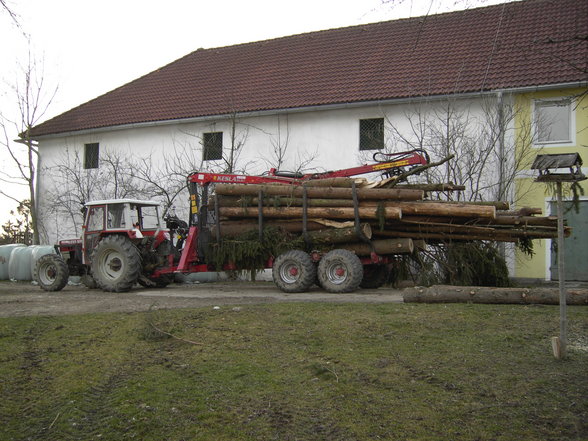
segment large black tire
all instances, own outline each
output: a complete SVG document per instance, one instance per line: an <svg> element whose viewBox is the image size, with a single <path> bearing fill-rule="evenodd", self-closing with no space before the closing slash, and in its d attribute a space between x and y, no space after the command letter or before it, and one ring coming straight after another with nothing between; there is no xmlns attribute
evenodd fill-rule
<svg viewBox="0 0 588 441"><path fill-rule="evenodd" d="M69 269L62 257L56 254L47 254L38 259L37 263L33 269L33 278L44 291L59 291L64 288L68 281L69 275Z"/></svg>
<svg viewBox="0 0 588 441"><path fill-rule="evenodd" d="M326 291L334 293L342 293L355 291L359 286L363 278L363 267L359 258L351 251L340 249L335 249L323 256L318 266L318 277L321 285Z"/></svg>
<svg viewBox="0 0 588 441"><path fill-rule="evenodd" d="M142 265L140 253L133 243L126 236L120 236L114 235L106 237L99 242L94 251L92 257L92 274L97 284L102 290L112 292L123 292L128 291L136 284L142 269Z"/></svg>
<svg viewBox="0 0 588 441"><path fill-rule="evenodd" d="M272 274L273 280L280 290L287 293L306 292L315 283L316 277L316 267L309 254L300 250L290 250L280 255L275 259L272 270Z"/></svg>
<svg viewBox="0 0 588 441"><path fill-rule="evenodd" d="M387 282L390 272L387 265L371 264L363 266L363 278L360 284L360 288L372 289L379 288Z"/></svg>

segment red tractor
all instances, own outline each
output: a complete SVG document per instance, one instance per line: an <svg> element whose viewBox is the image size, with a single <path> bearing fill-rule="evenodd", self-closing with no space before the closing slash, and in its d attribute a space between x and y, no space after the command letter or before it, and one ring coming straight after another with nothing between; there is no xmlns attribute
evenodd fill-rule
<svg viewBox="0 0 588 441"><path fill-rule="evenodd" d="M127 199L95 201L85 204L85 217L81 239L63 240L55 247L58 254L50 254L40 258L34 271L35 278L43 289L50 291L60 290L66 285L69 275L81 276L82 282L90 288L99 287L106 291L128 291L137 283L146 286L156 286L163 287L173 281L172 274L153 275L154 268L169 266L169 258L173 253L168 229L163 227L160 220L158 202Z"/></svg>
<svg viewBox="0 0 588 441"><path fill-rule="evenodd" d="M206 250L213 226L208 215L208 204L210 185L216 183L262 184L273 183L296 185L310 179L345 177L374 172L397 174L405 167L429 164L428 155L422 149L390 155L375 154L376 163L344 170L304 175L273 170L263 176L255 176L196 172L188 176L188 186L190 193L190 218L188 224L174 216L167 216L163 227L159 214L159 202L128 199L96 201L85 204L86 210L81 239L59 241L55 248L57 253L42 256L34 270L34 276L42 289L49 291L61 290L67 283L69 275L81 276L82 282L89 287L98 287L106 291L119 292L128 291L137 283L147 287L164 287L173 281L174 274L214 271L219 270L207 259ZM290 250L278 256L267 256L266 268L272 268L273 280L280 289L286 292L300 292L308 290L317 281L329 292L350 292L360 287L374 287L384 282L387 259L374 253L362 260L352 252L338 248L322 255L317 253L309 254L301 250ZM223 270L239 270L230 261L223 265Z"/></svg>

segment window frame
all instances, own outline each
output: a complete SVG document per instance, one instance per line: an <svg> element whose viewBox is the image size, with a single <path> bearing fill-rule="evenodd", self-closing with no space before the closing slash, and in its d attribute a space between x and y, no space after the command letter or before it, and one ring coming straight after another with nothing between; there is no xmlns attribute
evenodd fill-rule
<svg viewBox="0 0 588 441"><path fill-rule="evenodd" d="M548 147L564 147L573 145L576 143L575 110L573 97L565 96L567 97L561 97L539 98L533 100L532 113L531 115L533 131L535 138L533 142L534 146L539 148ZM552 140L539 140L540 132L539 134L540 128L538 122L538 112L541 107L546 107L550 104L556 104L559 103L565 103L567 108L568 116L568 139Z"/></svg>
<svg viewBox="0 0 588 441"><path fill-rule="evenodd" d="M214 132L207 132L202 134L202 144L203 148L202 153L202 161L215 161L222 160L223 148L223 131L216 131ZM210 144L215 141L221 145L214 145ZM217 156L212 157L211 153L217 153ZM220 142L216 141L220 138ZM218 151L210 151L213 149Z"/></svg>
<svg viewBox="0 0 588 441"><path fill-rule="evenodd" d="M86 233L105 231L106 218L105 220L107 210L106 205L93 205L89 207L88 206L88 210L86 222ZM99 219L103 219L101 225L97 225L97 222L90 223L92 219ZM101 216L97 216L95 212L102 211ZM100 228L94 228L98 226Z"/></svg>
<svg viewBox="0 0 588 441"><path fill-rule="evenodd" d="M380 150L384 149L385 145L385 123L383 117L376 118L365 118L359 119L359 151L367 151ZM373 125L380 124L382 128L378 129L377 138L373 137L374 139L369 139L370 135L363 134L368 131L367 127L362 129L362 125L368 123ZM377 147L373 146L377 143ZM376 131L372 129L374 132Z"/></svg>
<svg viewBox="0 0 588 441"><path fill-rule="evenodd" d="M97 141L93 143L84 143L84 158L83 169L95 169L99 168L100 149L100 145ZM91 149L95 149L95 151L91 153Z"/></svg>

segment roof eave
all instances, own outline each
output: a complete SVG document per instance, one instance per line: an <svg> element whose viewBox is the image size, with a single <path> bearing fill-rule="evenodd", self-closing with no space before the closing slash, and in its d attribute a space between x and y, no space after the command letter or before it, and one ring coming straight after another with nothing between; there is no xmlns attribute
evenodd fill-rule
<svg viewBox="0 0 588 441"><path fill-rule="evenodd" d="M514 87L509 87L484 91L468 92L454 94L432 95L351 102L315 105L292 108L284 108L254 111L237 112L238 117L251 117L273 115L277 114L335 110L364 107L376 105L383 106L407 103L437 101L443 100L449 97L453 99L466 99L476 97L494 95L498 93L530 93L542 91L588 87L588 80L567 83ZM162 126L177 124L184 124L231 119L235 117L235 113L227 113L187 118L151 121L93 128L35 136L30 137L37 141L54 138L59 138L131 129Z"/></svg>

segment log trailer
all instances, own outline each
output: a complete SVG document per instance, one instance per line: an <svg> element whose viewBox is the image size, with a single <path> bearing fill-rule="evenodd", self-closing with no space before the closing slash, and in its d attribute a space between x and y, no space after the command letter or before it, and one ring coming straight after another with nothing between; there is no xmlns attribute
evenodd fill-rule
<svg viewBox="0 0 588 441"><path fill-rule="evenodd" d="M166 226L162 225L159 215L159 202L128 199L94 201L85 204L86 211L81 239L62 240L55 247L55 253L42 256L33 270L34 278L45 291L60 291L66 284L70 275L81 276L82 283L91 288L98 287L105 291L116 292L128 291L137 283L146 287L164 287L170 283L176 273L192 273L225 270L240 270L233 262L224 262L220 269L206 257L214 228L217 240L221 239L219 223L218 202L209 210L210 185L222 183L245 185L258 184L278 184L304 187L306 181L348 177L377 172L386 176L399 175L407 168L427 165L431 161L423 149L391 154L375 153L373 163L342 170L307 174L284 172L273 169L261 176L197 172L191 173L187 178L190 197L190 219L187 223L174 216L165 216ZM384 283L392 256L378 255L372 246L369 256L359 257L352 251L337 248L325 253L314 252L308 253L299 249L289 250L277 256L264 256L266 268L271 268L274 282L283 292L305 292L316 282L329 292L351 292L360 287L377 287ZM354 185L352 191L355 209L355 225L360 237L356 190ZM260 213L258 221L261 236L264 219ZM303 214L302 219L304 236L306 231L307 216ZM364 237L364 241L369 245L369 240Z"/></svg>

